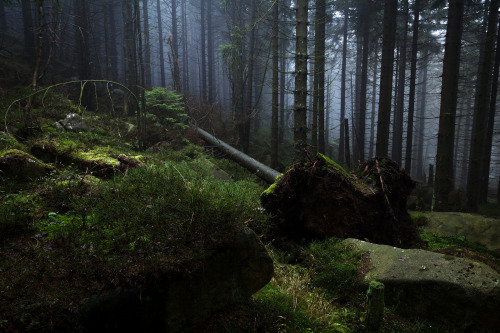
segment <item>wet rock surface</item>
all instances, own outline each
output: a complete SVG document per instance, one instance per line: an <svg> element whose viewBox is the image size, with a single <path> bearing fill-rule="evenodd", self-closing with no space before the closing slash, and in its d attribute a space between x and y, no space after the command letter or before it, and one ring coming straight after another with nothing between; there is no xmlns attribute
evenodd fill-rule
<svg viewBox="0 0 500 333"><path fill-rule="evenodd" d="M407 316L428 320L437 324L449 325L458 332L468 331L473 332L495 332L500 326L500 318L498 314L500 306L500 274L485 264L471 260L418 249L405 249L384 245L374 244L355 239L345 239L345 243L367 251L370 261L370 268L365 277L365 281L379 281L385 285L385 300L387 305L396 307L397 311Z"/></svg>
<svg viewBox="0 0 500 333"><path fill-rule="evenodd" d="M335 236L345 238L349 237L367 239L373 242L408 248L414 245L418 240L417 231L406 209L406 200L414 185L409 175L392 160L379 158L374 158L359 166L352 174L348 174L339 166L319 153L315 160L305 164L299 164L283 175L261 195L261 202L264 208L274 216L276 227L274 231L275 243L293 241L298 242Z"/></svg>

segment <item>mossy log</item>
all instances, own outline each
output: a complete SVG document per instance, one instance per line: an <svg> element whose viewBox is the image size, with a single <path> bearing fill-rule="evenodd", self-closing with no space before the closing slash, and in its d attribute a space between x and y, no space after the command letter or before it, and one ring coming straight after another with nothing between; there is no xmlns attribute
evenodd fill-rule
<svg viewBox="0 0 500 333"><path fill-rule="evenodd" d="M261 202L264 208L274 216L275 227L271 237L277 242L300 242L331 237L367 239L372 242L407 248L415 244L418 238L416 229L406 209L406 199L415 185L410 176L393 161L385 158L374 158L362 164L352 173L348 173L337 164L319 153L315 159L308 163L295 165L286 173L277 179L275 183L261 195Z"/></svg>

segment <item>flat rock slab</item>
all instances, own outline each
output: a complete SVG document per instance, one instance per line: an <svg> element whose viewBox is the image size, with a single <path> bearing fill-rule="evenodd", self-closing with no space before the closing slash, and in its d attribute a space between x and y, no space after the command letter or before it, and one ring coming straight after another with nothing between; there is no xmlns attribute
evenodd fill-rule
<svg viewBox="0 0 500 333"><path fill-rule="evenodd" d="M476 242L492 250L500 251L500 219L481 216L483 215L455 212L430 212L425 214L428 216L428 224L424 227L424 231L435 233L441 235L455 235L459 234L465 236L468 241Z"/></svg>
<svg viewBox="0 0 500 333"><path fill-rule="evenodd" d="M358 248L369 252L370 268L365 277L366 282L374 280L384 283L385 287L385 300L387 305L396 307L397 311L407 316L425 319L440 325L444 325L461 332L471 329L475 332L479 331L496 332L500 326L500 274L484 264L470 260L418 249L402 249L390 246L374 244L351 238L343 241Z"/></svg>

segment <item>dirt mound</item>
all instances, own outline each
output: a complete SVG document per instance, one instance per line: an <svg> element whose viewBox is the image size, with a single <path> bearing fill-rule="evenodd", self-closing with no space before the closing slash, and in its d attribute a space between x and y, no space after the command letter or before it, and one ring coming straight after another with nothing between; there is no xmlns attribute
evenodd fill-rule
<svg viewBox="0 0 500 333"><path fill-rule="evenodd" d="M385 158L374 158L359 166L351 175L335 163L319 153L313 162L298 164L282 176L261 195L261 202L264 208L274 216L275 222L272 238L283 242L293 241L298 242L333 237L367 239L372 242L407 248L412 247L418 240L417 231L406 209L406 200L415 185L410 176L393 161Z"/></svg>

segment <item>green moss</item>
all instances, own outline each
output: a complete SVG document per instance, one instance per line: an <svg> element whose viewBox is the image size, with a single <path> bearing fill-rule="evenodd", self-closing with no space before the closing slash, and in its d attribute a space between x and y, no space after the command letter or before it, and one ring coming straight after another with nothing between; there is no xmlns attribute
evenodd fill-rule
<svg viewBox="0 0 500 333"><path fill-rule="evenodd" d="M342 167L337 163L320 153L318 153L317 158L323 159L325 162L325 166L323 167L327 170L333 170L341 174L347 179L353 181L353 179L351 175Z"/></svg>
<svg viewBox="0 0 500 333"><path fill-rule="evenodd" d="M262 192L261 196L265 196L272 195L276 189L279 181L283 176L285 174L280 174L282 175L277 176L274 183L270 185L267 189Z"/></svg>

